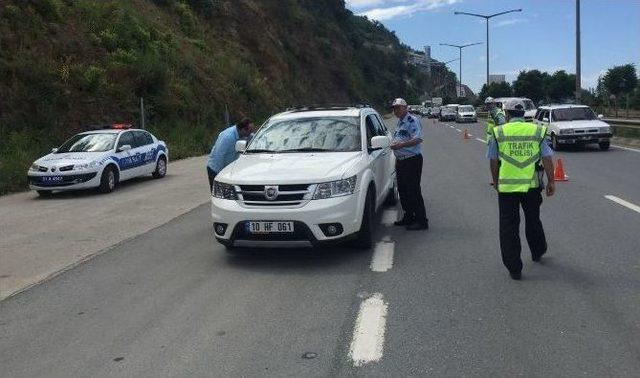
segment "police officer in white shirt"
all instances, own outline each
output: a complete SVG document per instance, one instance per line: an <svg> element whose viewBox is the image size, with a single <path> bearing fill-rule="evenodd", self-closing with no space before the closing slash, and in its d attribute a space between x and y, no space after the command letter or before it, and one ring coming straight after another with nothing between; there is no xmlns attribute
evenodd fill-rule
<svg viewBox="0 0 640 378"><path fill-rule="evenodd" d="M399 121L394 132L391 148L396 156L396 170L401 204L404 211L403 219L394 223L398 226L406 226L408 230L428 230L428 221L420 185L423 161L421 150L422 138L422 127L419 119L408 113L407 102L401 98L397 98L392 102L393 112Z"/></svg>

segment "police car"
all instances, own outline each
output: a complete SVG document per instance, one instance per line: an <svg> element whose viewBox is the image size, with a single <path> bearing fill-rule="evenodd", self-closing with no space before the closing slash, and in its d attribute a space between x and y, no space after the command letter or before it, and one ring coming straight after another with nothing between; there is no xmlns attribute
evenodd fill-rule
<svg viewBox="0 0 640 378"><path fill-rule="evenodd" d="M104 194L114 190L118 182L145 175L151 175L155 178L161 178L166 175L168 159L167 145L145 130L134 129L128 124L113 124L95 130L77 134L47 155L35 161L28 170L29 187L42 196L47 196L56 191L96 188Z"/></svg>

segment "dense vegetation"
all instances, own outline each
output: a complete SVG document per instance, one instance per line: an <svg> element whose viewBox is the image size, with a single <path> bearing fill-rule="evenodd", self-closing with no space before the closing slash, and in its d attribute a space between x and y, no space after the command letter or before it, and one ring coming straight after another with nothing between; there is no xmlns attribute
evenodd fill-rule
<svg viewBox="0 0 640 378"><path fill-rule="evenodd" d="M25 171L33 160L89 124L118 121L139 123L139 101L144 97L147 127L170 145L173 158L202 154L208 150L214 136L223 125L225 109L229 109L232 121L245 114L259 120L288 106L303 103L330 103L364 101L380 106L391 98L401 95L417 103L425 77L414 68L405 64L407 49L394 34L378 23L354 15L344 7L344 0L283 0L273 1L239 0L6 0L0 4L0 193L23 189L26 184Z"/></svg>
<svg viewBox="0 0 640 378"><path fill-rule="evenodd" d="M492 83L488 86L484 84L476 102L480 104L488 96L495 97L506 97L510 96L527 97L533 100L536 104L572 102L575 98L575 74L569 74L562 70L551 73L544 72L534 69L529 71L523 70L512 84L506 82L500 83ZM635 66L631 64L612 67L599 78L597 87L581 91L581 102L593 107L614 106L624 105L631 108L640 109L640 88Z"/></svg>

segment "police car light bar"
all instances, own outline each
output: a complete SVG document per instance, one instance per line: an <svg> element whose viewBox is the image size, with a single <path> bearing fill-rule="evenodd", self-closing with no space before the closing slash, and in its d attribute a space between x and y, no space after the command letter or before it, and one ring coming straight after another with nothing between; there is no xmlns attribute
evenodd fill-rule
<svg viewBox="0 0 640 378"><path fill-rule="evenodd" d="M110 126L105 128L118 129L128 129L132 128L132 124L118 123L120 124L113 123L115 124L108 125Z"/></svg>

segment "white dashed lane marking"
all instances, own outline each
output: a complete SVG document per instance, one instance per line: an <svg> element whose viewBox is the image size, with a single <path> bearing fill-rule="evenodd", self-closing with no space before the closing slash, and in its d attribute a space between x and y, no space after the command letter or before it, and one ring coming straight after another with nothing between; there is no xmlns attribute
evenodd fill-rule
<svg viewBox="0 0 640 378"><path fill-rule="evenodd" d="M487 142L486 141L479 138L476 138L475 140L486 144Z"/></svg>
<svg viewBox="0 0 640 378"><path fill-rule="evenodd" d="M638 213L640 213L640 206L634 204L615 196L611 195L605 195L604 197L629 209L634 211Z"/></svg>
<svg viewBox="0 0 640 378"><path fill-rule="evenodd" d="M380 293L376 293L361 303L354 330L352 341L350 346L349 355L353 362L354 366L358 367L370 363L378 361L382 358L386 325L386 319L388 307Z"/></svg>
<svg viewBox="0 0 640 378"><path fill-rule="evenodd" d="M393 260L395 245L395 243L391 241L383 241L376 244L370 267L372 271L377 272L385 272L391 269L393 265Z"/></svg>

